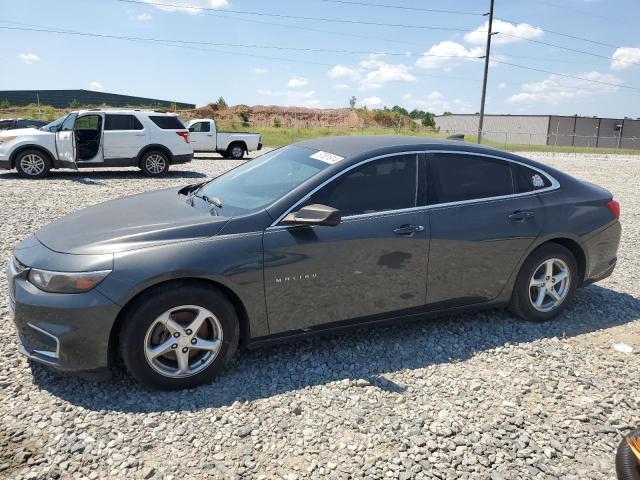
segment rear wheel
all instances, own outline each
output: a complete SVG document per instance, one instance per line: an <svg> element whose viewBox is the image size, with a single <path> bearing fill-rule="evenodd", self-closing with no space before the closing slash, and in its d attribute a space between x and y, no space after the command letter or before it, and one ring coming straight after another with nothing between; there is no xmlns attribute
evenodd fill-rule
<svg viewBox="0 0 640 480"><path fill-rule="evenodd" d="M220 373L237 348L239 333L239 324L234 308L226 298L215 288L194 284L179 287L169 286L154 290L140 298L129 315L121 332L120 345L121 356L129 373L142 384L154 389L171 390L196 387L209 381Z"/></svg>
<svg viewBox="0 0 640 480"><path fill-rule="evenodd" d="M159 177L165 175L169 169L169 161L168 156L163 152L158 150L154 150L145 153L140 160L140 167L144 175L150 177Z"/></svg>
<svg viewBox="0 0 640 480"><path fill-rule="evenodd" d="M511 312L524 319L537 322L541 322L549 320L561 313L571 301L578 281L578 270L576 261L571 252L563 246L553 243L548 243L534 250L524 263L519 273L509 307Z"/></svg>
<svg viewBox="0 0 640 480"><path fill-rule="evenodd" d="M38 150L34 149L30 149L19 153L15 160L15 165L17 170L20 175L26 178L44 178L49 174L51 167L51 163L49 156Z"/></svg>
<svg viewBox="0 0 640 480"><path fill-rule="evenodd" d="M226 156L232 159L238 160L243 158L245 151L245 149L243 145L239 143L232 143L228 148Z"/></svg>

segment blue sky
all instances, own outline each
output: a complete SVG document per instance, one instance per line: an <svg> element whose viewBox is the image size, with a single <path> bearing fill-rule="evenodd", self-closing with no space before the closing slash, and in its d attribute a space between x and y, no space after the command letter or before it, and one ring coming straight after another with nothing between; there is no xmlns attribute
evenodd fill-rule
<svg viewBox="0 0 640 480"><path fill-rule="evenodd" d="M317 0L145 0L175 5L171 7L109 0L0 0L1 27L52 29L118 36L153 38L163 42L131 41L0 28L0 89L64 89L81 88L204 104L223 96L228 103L292 105L327 108L347 106L351 95L357 96L359 106L379 107L398 104L440 113L445 110L468 114L479 110L483 61L471 58L484 55L484 16L387 8ZM568 114L640 117L640 40L636 32L640 17L640 1L631 0L496 0L494 31L492 55L496 60L611 84L594 83L496 63L490 67L487 113ZM360 0L365 3L482 13L488 9L488 0L460 0L453 2L426 0ZM241 14L237 11L336 19L406 26L368 25ZM250 48L211 43L275 46L280 49ZM560 45L590 54L563 50L524 39ZM298 51L287 49L346 50L357 53ZM560 36L553 32L587 38L606 45ZM194 10L177 5L197 6L216 10ZM444 27L458 30L433 30L425 27ZM186 44L167 44L178 39Z"/></svg>

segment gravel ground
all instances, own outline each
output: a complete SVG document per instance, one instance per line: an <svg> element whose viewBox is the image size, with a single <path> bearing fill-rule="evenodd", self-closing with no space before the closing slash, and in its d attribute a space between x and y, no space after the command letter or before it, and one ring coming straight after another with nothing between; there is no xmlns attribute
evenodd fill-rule
<svg viewBox="0 0 640 480"><path fill-rule="evenodd" d="M503 311L466 314L325 338L238 355L224 377L205 387L176 393L157 393L143 390L119 370L109 383L92 383L29 364L19 353L6 302L0 305L0 477L20 479L41 478L226 478L342 478L613 479L614 451L623 434L639 423L640 356L615 352L613 343L624 342L640 350L640 206L638 188L640 157L531 154L538 159L611 189L622 205L623 240L616 274L599 284L577 292L574 305L556 321L541 326L519 321ZM5 259L18 241L45 224L79 208L127 194L197 181L224 171L238 162L209 158L174 168L165 180L144 179L137 171L54 172L46 181L21 180L15 173L0 173L0 222L3 228L0 256ZM0 299L7 295L4 275L0 281Z"/></svg>

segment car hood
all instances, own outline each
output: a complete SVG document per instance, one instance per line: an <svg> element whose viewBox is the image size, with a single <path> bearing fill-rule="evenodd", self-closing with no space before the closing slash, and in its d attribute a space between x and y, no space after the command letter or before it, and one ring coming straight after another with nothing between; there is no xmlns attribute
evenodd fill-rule
<svg viewBox="0 0 640 480"><path fill-rule="evenodd" d="M56 134L54 133L40 130L36 128L29 128L25 128L5 130L0 131L0 137L5 136L11 136L15 137L20 136L53 136Z"/></svg>
<svg viewBox="0 0 640 480"><path fill-rule="evenodd" d="M184 195L179 194L179 188L170 188L136 195L103 203L80 210L48 225L35 233L37 239L50 249L58 252L74 254L98 254L113 253L169 243L210 237L216 235L229 219L225 217L212 217L207 210L195 208L186 203Z"/></svg>

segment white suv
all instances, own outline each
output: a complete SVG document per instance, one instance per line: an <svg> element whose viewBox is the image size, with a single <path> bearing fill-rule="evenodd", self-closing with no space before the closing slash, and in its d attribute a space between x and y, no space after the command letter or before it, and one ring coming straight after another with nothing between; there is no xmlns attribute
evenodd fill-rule
<svg viewBox="0 0 640 480"><path fill-rule="evenodd" d="M84 168L136 166L146 175L154 178L166 174L170 164L188 163L193 159L193 149L189 142L189 132L176 116L158 111L92 109L73 112L39 129L27 128L0 132L0 168L9 169L16 168L21 175L28 178L41 178L47 176L51 168Z"/></svg>

